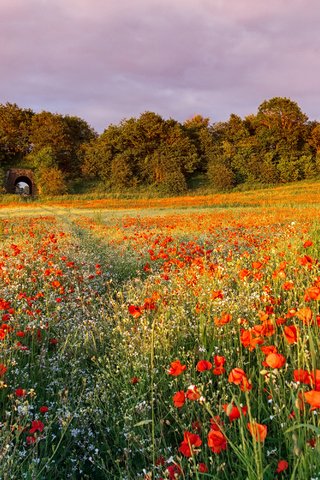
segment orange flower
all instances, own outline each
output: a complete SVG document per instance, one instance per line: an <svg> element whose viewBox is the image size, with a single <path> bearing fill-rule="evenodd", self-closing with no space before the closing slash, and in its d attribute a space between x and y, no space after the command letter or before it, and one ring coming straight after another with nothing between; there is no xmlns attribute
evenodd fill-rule
<svg viewBox="0 0 320 480"><path fill-rule="evenodd" d="M267 434L267 426L256 422L250 422L246 425L251 434L254 439L258 442L264 442Z"/></svg>
<svg viewBox="0 0 320 480"><path fill-rule="evenodd" d="M186 397L184 391L179 391L175 393L173 397L173 402L175 407L180 408L184 405Z"/></svg>
<svg viewBox="0 0 320 480"><path fill-rule="evenodd" d="M310 240L308 240L304 242L303 247L306 248L307 248L313 245L313 242Z"/></svg>
<svg viewBox="0 0 320 480"><path fill-rule="evenodd" d="M311 309L308 307L303 307L296 312L296 316L304 323L302 324L309 325L311 322L312 324L312 318L313 314Z"/></svg>
<svg viewBox="0 0 320 480"><path fill-rule="evenodd" d="M247 277L251 275L251 272L250 271L246 269L242 269L239 273L239 276L241 280L243 280Z"/></svg>
<svg viewBox="0 0 320 480"><path fill-rule="evenodd" d="M294 283L292 281L289 281L285 282L282 286L283 289L287 291L294 289Z"/></svg>
<svg viewBox="0 0 320 480"><path fill-rule="evenodd" d="M305 292L304 300L306 301L315 300L320 300L320 288L315 286L313 286L306 289Z"/></svg>
<svg viewBox="0 0 320 480"><path fill-rule="evenodd" d="M211 297L213 300L218 299L223 299L224 296L222 291L220 290L216 291L213 291L211 295Z"/></svg>
<svg viewBox="0 0 320 480"><path fill-rule="evenodd" d="M212 452L218 454L222 451L227 449L227 440L226 438L221 431L215 430L210 430L209 434L208 435L208 445Z"/></svg>
<svg viewBox="0 0 320 480"><path fill-rule="evenodd" d="M225 373L225 370L224 365L226 361L226 358L223 356L215 355L214 357L214 361L215 367L213 371L213 374L218 375Z"/></svg>
<svg viewBox="0 0 320 480"><path fill-rule="evenodd" d="M284 335L288 343L291 344L296 343L298 338L298 330L295 325L284 326Z"/></svg>
<svg viewBox="0 0 320 480"><path fill-rule="evenodd" d="M201 360L197 363L196 370L200 372L204 371L209 370L212 368L212 363L206 360Z"/></svg>
<svg viewBox="0 0 320 480"><path fill-rule="evenodd" d="M247 391L251 390L252 386L245 373L242 369L238 368L234 368L230 373L228 379L229 382L240 386L241 391Z"/></svg>
<svg viewBox="0 0 320 480"><path fill-rule="evenodd" d="M246 330L245 329L241 329L240 339L241 343L244 347L249 349L251 351L255 349L257 345L261 344L263 343L263 339L252 329Z"/></svg>
<svg viewBox="0 0 320 480"><path fill-rule="evenodd" d="M280 368L284 366L286 362L286 358L282 355L278 353L271 353L266 357L265 362L265 364L270 367L273 368Z"/></svg>
<svg viewBox="0 0 320 480"><path fill-rule="evenodd" d="M230 314L226 313L222 313L222 314L221 318L217 318L217 316L214 320L215 325L220 326L224 325L228 323L232 320L232 316Z"/></svg>
<svg viewBox="0 0 320 480"><path fill-rule="evenodd" d="M320 408L320 391L312 390L308 392L304 392L304 396L308 404L310 404L312 408L310 409L313 410L319 408Z"/></svg>
<svg viewBox="0 0 320 480"><path fill-rule="evenodd" d="M289 465L287 461L285 460L279 460L276 471L276 473L279 473L283 471L287 470L287 469Z"/></svg>
<svg viewBox="0 0 320 480"><path fill-rule="evenodd" d="M271 353L277 353L277 347L276 347L272 345L270 346L263 346L260 348L262 352L266 355L267 355Z"/></svg>
<svg viewBox="0 0 320 480"><path fill-rule="evenodd" d="M142 315L143 311L141 307L132 305L131 304L128 308L129 313L135 318L137 318Z"/></svg>
<svg viewBox="0 0 320 480"><path fill-rule="evenodd" d="M168 369L168 374L174 376L178 376L184 372L187 368L186 365L182 365L180 361L179 360L175 360L177 361L172 362L169 371Z"/></svg>

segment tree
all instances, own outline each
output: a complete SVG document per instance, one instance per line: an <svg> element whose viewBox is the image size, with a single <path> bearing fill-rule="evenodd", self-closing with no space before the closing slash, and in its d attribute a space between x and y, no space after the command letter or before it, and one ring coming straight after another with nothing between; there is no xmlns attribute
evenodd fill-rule
<svg viewBox="0 0 320 480"><path fill-rule="evenodd" d="M34 114L32 110L19 108L16 104L7 103L5 104L0 104L0 164L7 168L8 167L17 165L30 150L31 147L29 138L31 121Z"/></svg>

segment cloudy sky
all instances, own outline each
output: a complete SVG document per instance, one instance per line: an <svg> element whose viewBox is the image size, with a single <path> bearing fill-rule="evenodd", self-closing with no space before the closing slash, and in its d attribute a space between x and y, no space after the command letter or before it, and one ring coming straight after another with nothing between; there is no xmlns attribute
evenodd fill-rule
<svg viewBox="0 0 320 480"><path fill-rule="evenodd" d="M149 110L182 121L199 113L210 118L212 122L226 120L232 112L243 116L255 112L263 100L277 96L284 96L296 101L310 119L320 119L320 0L0 0L0 103L10 102L39 111L43 110L80 116L100 132L108 125Z"/></svg>

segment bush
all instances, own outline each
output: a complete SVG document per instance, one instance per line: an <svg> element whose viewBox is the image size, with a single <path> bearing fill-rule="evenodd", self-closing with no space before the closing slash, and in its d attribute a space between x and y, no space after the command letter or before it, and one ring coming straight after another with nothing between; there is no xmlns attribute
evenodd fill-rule
<svg viewBox="0 0 320 480"><path fill-rule="evenodd" d="M232 188L235 184L235 177L233 171L229 168L222 164L218 163L212 163L208 165L208 170L207 174L211 185L219 190L228 190Z"/></svg>

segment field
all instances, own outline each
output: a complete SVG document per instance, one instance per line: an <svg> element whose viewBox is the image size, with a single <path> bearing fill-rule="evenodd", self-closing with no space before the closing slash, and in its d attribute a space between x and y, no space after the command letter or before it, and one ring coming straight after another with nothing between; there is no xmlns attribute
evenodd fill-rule
<svg viewBox="0 0 320 480"><path fill-rule="evenodd" d="M267 190L202 197L141 200L65 200L43 203L3 204L0 209L0 314L2 318L0 369L0 476L1 480L22 479L117 479L121 480L204 479L270 480L275 479L320 479L320 277L319 264L320 242L320 183L314 183Z"/></svg>

